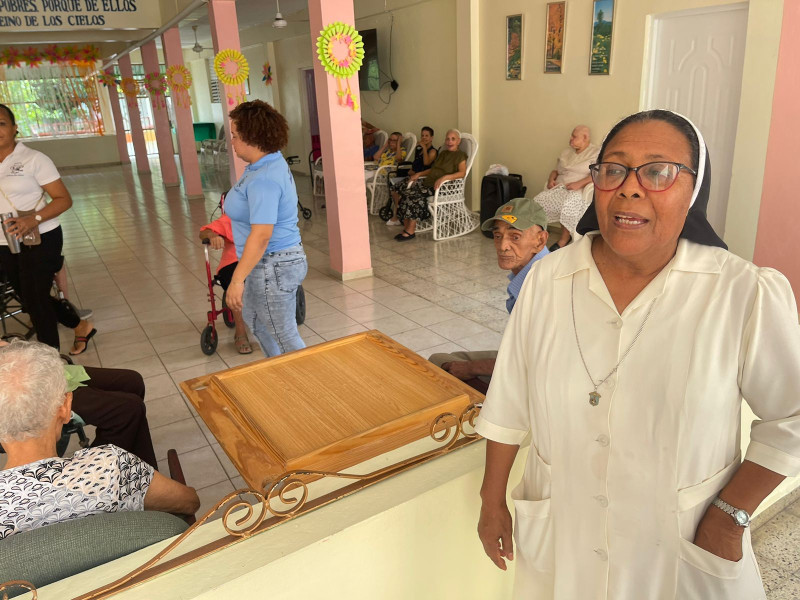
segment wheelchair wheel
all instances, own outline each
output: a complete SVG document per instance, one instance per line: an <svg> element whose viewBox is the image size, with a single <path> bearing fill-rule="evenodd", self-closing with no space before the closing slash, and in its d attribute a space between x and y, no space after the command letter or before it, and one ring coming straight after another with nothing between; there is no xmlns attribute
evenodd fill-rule
<svg viewBox="0 0 800 600"><path fill-rule="evenodd" d="M296 299L296 321L297 325L303 325L306 315L306 303L304 290L302 285L297 288Z"/></svg>
<svg viewBox="0 0 800 600"><path fill-rule="evenodd" d="M218 340L217 334L212 325L208 325L201 333L201 349L203 353L210 356L217 350Z"/></svg>
<svg viewBox="0 0 800 600"><path fill-rule="evenodd" d="M225 324L228 328L235 328L235 323L232 311L227 307L226 300L226 291L223 291L222 301L223 313L223 320Z"/></svg>
<svg viewBox="0 0 800 600"><path fill-rule="evenodd" d="M391 203L390 203L380 208L379 213L379 217L385 222L389 221L392 217L393 210Z"/></svg>
<svg viewBox="0 0 800 600"><path fill-rule="evenodd" d="M312 213L311 209L307 208L303 208L301 212L305 220L309 220L311 218L312 214Z"/></svg>

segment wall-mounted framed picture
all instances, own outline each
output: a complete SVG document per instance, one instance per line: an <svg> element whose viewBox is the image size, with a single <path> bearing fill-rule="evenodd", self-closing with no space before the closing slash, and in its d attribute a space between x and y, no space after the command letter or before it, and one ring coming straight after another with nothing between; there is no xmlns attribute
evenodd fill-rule
<svg viewBox="0 0 800 600"><path fill-rule="evenodd" d="M613 22L615 15L615 0L593 0L593 14L591 49L589 75L606 75L610 73L613 40Z"/></svg>
<svg viewBox="0 0 800 600"><path fill-rule="evenodd" d="M546 37L544 73L562 73L563 65L564 43L566 15L566 1L560 1L547 3L546 8L547 12L546 19Z"/></svg>
<svg viewBox="0 0 800 600"><path fill-rule="evenodd" d="M506 17L506 38L507 42L506 51L506 80L522 80L523 38L523 14L516 15L510 15Z"/></svg>

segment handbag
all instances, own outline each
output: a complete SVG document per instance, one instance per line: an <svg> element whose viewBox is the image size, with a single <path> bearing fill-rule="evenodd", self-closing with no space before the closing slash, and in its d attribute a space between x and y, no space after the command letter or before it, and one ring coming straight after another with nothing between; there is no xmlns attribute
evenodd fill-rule
<svg viewBox="0 0 800 600"><path fill-rule="evenodd" d="M45 192L43 191L37 203L33 209L25 210L20 210L12 203L10 199L0 187L0 191L6 201L17 214L17 217L24 217L34 215L41 205L45 198ZM22 244L29 246L41 245L41 237L39 229L39 223L35 227L26 233L21 240Z"/></svg>

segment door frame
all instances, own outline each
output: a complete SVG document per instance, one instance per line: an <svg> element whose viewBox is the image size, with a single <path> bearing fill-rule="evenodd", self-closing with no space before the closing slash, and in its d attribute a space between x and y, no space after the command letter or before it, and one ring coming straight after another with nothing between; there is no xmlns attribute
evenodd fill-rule
<svg viewBox="0 0 800 600"><path fill-rule="evenodd" d="M639 110L646 110L653 96L656 50L658 43L659 29L658 24L660 20L725 12L744 9L748 11L748 24L749 22L749 2L744 1L721 5L680 10L648 15L646 20L644 61L640 93Z"/></svg>

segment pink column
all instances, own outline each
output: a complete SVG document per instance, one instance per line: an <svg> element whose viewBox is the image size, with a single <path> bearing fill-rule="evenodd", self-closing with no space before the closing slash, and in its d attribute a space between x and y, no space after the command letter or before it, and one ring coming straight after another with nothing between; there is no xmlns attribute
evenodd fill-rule
<svg viewBox="0 0 800 600"><path fill-rule="evenodd" d="M138 105L138 100L130 101L126 99L127 103L131 132L135 154L137 170L142 173L150 173L150 168L142 126L140 113ZM126 55L120 58L118 62L122 78L132 78L132 68L130 60L130 55Z"/></svg>
<svg viewBox="0 0 800 600"><path fill-rule="evenodd" d="M118 89L116 85L108 85L107 89L109 96L109 102L113 117L116 134L116 138L120 160L121 164L130 164L130 159L128 152L127 143L123 120L119 102L120 102ZM108 75L114 76L113 69L109 68L104 71Z"/></svg>
<svg viewBox="0 0 800 600"><path fill-rule="evenodd" d="M326 25L338 21L354 25L353 0L309 0L309 12L314 72L323 161L331 269L345 279L372 275L368 225L365 182L363 172L363 159L360 112L338 104L336 79L326 73L316 57L316 40L320 32ZM351 89L359 96L357 76L351 79Z"/></svg>
<svg viewBox="0 0 800 600"><path fill-rule="evenodd" d="M158 99L151 97L151 103L154 121L155 131L163 182L166 187L172 187L180 185L175 159L168 114L166 106L165 98ZM155 40L151 40L140 48L145 73L158 72L160 67Z"/></svg>
<svg viewBox="0 0 800 600"><path fill-rule="evenodd" d="M192 113L188 103L177 102L174 93L172 97L175 116L180 159L186 197L199 197L203 195L197 152L194 138ZM176 26L162 33L162 46L164 53L166 66L184 65L179 32Z"/></svg>
<svg viewBox="0 0 800 600"><path fill-rule="evenodd" d="M236 12L236 0L208 0L209 19L213 44L215 54L224 49L240 50L239 30ZM235 156L231 145L230 124L228 113L233 107L227 104L227 93L235 88L224 86L226 97L222 99L223 107L225 135L228 149L231 183L235 184L244 171L246 163ZM255 67L250 65L251 70Z"/></svg>
<svg viewBox="0 0 800 600"><path fill-rule="evenodd" d="M796 297L800 302L800 239L796 231L796 225L800 219L800 205L798 201L797 182L793 175L796 171L796 148L800 133L800 63L796 60L800 53L800 3L787 1L784 5L781 37L773 98L771 122L764 175L754 258L755 264L776 268L788 277Z"/></svg>

